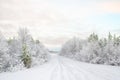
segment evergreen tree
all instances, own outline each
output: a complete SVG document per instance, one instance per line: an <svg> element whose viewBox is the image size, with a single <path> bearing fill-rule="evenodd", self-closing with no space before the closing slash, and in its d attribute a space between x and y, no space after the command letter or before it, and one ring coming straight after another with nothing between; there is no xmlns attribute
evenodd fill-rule
<svg viewBox="0 0 120 80"><path fill-rule="evenodd" d="M110 32L109 31L108 40L111 41L112 40L112 36Z"/></svg>
<svg viewBox="0 0 120 80"><path fill-rule="evenodd" d="M31 66L31 58L29 52L27 51L27 47L25 43L23 46L23 54L22 52L23 56L22 54L22 60L25 66L25 67L30 68Z"/></svg>
<svg viewBox="0 0 120 80"><path fill-rule="evenodd" d="M89 42L98 41L99 39L97 34L93 33L88 37L88 40Z"/></svg>

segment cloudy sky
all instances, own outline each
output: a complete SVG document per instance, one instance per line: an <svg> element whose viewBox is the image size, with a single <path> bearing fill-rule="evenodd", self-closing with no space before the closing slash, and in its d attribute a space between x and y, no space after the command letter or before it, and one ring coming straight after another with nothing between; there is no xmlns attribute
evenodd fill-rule
<svg viewBox="0 0 120 80"><path fill-rule="evenodd" d="M95 32L99 34L100 36L104 35L104 36L108 34L108 32L119 34L120 32L120 0L0 0L0 31L3 32L6 37L10 37L15 36L19 27L26 27L30 30L31 36L32 34L34 38L39 39L48 47L51 48L59 47L58 48L66 41L74 36L75 36L79 37L83 39L87 37L90 33Z"/></svg>

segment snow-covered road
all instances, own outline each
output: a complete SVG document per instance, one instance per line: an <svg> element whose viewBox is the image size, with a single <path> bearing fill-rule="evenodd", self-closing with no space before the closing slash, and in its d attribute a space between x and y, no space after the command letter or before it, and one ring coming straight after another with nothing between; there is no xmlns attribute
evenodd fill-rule
<svg viewBox="0 0 120 80"><path fill-rule="evenodd" d="M66 58L59 56L55 54L52 54L51 57L50 61L47 63L41 66L32 68L30 69L25 70L11 73L1 73L0 76L0 80L120 80L120 67L116 67L101 65L97 65L84 63L76 61Z"/></svg>

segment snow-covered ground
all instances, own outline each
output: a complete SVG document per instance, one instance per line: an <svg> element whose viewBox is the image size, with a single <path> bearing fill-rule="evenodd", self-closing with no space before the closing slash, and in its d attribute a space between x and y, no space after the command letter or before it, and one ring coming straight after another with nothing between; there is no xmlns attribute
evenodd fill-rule
<svg viewBox="0 0 120 80"><path fill-rule="evenodd" d="M120 67L116 67L110 66L101 65L89 64L76 61L66 58L59 56L55 54L52 54L51 56L51 60L47 63L41 66L32 68L30 69L25 70L11 73L1 73L0 76L0 80L120 80Z"/></svg>

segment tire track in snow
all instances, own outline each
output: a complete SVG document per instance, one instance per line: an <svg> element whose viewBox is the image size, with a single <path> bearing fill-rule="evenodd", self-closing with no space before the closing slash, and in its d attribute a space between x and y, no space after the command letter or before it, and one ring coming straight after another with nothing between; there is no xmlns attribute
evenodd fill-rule
<svg viewBox="0 0 120 80"><path fill-rule="evenodd" d="M83 77L84 76L85 76L85 80L89 80L87 79L92 80L94 79L92 79L93 77L97 79L95 80L111 80L109 79L105 79L101 77L98 75L92 73L87 70L86 71L83 67L82 69L81 66L75 64L75 62L75 61L72 63L76 65L74 65L68 64L71 62L72 64L71 60L67 62L67 60L63 58L64 60L64 64L67 68L68 66L68 70L70 67L72 71L73 69L73 72L77 71L77 73L81 73ZM61 59L62 59L62 58L61 57ZM87 75L89 76L86 76ZM84 79L83 78L83 80L84 80Z"/></svg>
<svg viewBox="0 0 120 80"><path fill-rule="evenodd" d="M69 65L65 65L63 61L62 61L60 57L59 61L60 61L61 68L62 66L64 73L65 71L67 75L65 76L69 78L68 80L82 80L81 77L76 76L79 74L76 74L72 71L72 69L68 67L67 66ZM81 75L79 75L79 76L80 76Z"/></svg>
<svg viewBox="0 0 120 80"><path fill-rule="evenodd" d="M55 64L57 64L56 68L55 68L51 74L51 76L50 80L71 80L70 75L69 77L65 75L68 75L67 70L66 72L66 68L65 70L64 67L62 65L60 59L59 61L59 56L55 56L57 57L56 60ZM73 80L73 79L72 78L72 80Z"/></svg>
<svg viewBox="0 0 120 80"><path fill-rule="evenodd" d="M62 57L61 58L61 59L64 63L65 66L66 64L66 67L71 68L71 71L73 68L73 72L78 71L78 73L85 73L81 75L89 75L89 78L90 76L95 78L95 76L97 80L113 80L120 80L120 79L117 78L119 77L118 75L116 79L115 78L115 77L114 78L114 79L112 78L114 77L112 76L116 76L114 74L112 75L108 73L107 76L103 76L102 74L96 74L100 72L96 72L95 74L95 71L91 72L89 68L89 70L85 69L85 67L82 67L80 63L79 65L78 62L76 65L76 61L70 60L66 58ZM69 63L74 63L72 65ZM87 80L88 80L88 79L84 79ZM95 68L94 70L96 70ZM63 61L63 60L64 60L65 61ZM85 66L85 65L84 64L84 66ZM99 67L99 69L100 69L100 68ZM104 74L104 73L103 72L103 74ZM117 73L116 72L116 74L117 74ZM109 75L108 76L108 74L109 74ZM101 75L102 75L102 76L101 77ZM89 79L90 80L90 77Z"/></svg>

